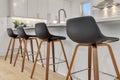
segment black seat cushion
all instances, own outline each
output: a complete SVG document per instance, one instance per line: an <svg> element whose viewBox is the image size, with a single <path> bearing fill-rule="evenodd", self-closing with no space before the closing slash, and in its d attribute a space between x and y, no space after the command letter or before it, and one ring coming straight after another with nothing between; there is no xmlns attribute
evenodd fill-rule
<svg viewBox="0 0 120 80"><path fill-rule="evenodd" d="M29 39L29 37L38 37L35 35L27 35Z"/></svg>
<svg viewBox="0 0 120 80"><path fill-rule="evenodd" d="M46 39L50 41L57 40L63 40L67 39L63 36L58 36L52 35L48 38Z"/></svg>
<svg viewBox="0 0 120 80"><path fill-rule="evenodd" d="M23 37L21 38L27 39L35 37L38 37L35 35L29 35L27 33L25 37Z"/></svg>
<svg viewBox="0 0 120 80"><path fill-rule="evenodd" d="M95 42L98 43L107 43L119 41L119 38L111 37L100 37L102 38L97 38L99 39Z"/></svg>
<svg viewBox="0 0 120 80"><path fill-rule="evenodd" d="M18 38L18 35L16 34L14 34L13 38Z"/></svg>

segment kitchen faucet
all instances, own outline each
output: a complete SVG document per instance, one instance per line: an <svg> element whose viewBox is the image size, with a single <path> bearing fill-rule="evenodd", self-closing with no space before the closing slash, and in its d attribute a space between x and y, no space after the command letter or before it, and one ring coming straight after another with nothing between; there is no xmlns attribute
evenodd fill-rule
<svg viewBox="0 0 120 80"><path fill-rule="evenodd" d="M60 14L62 10L64 13L65 18L67 18L66 11L64 9L60 9L58 12L58 23L60 23L60 16L61 18Z"/></svg>

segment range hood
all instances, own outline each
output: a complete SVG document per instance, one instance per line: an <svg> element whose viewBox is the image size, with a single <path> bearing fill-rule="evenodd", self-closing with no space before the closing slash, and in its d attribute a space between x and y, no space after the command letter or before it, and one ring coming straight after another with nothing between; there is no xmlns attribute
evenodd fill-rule
<svg viewBox="0 0 120 80"><path fill-rule="evenodd" d="M113 5L118 6L120 5L120 3L113 2L115 1L113 0L105 0L101 2L97 5L92 7L100 9L102 9L106 7L109 8L113 6Z"/></svg>

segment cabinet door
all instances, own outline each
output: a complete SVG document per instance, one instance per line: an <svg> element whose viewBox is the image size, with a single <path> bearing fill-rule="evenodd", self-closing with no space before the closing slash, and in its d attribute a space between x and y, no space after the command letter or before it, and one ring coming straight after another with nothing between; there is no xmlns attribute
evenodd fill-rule
<svg viewBox="0 0 120 80"><path fill-rule="evenodd" d="M23 17L27 17L28 13L27 14L28 10L27 8L28 4L28 0L12 0L11 5L11 10L12 8L11 12L11 16Z"/></svg>
<svg viewBox="0 0 120 80"><path fill-rule="evenodd" d="M57 19L58 17L58 10L63 8L63 0L47 0L49 1L48 5L49 5L48 9L48 13L49 13L51 20L50 18L51 22Z"/></svg>
<svg viewBox="0 0 120 80"><path fill-rule="evenodd" d="M38 4L39 2L38 7L38 14L37 14L39 18L43 19L47 19L47 15L48 7L48 0L38 0Z"/></svg>
<svg viewBox="0 0 120 80"><path fill-rule="evenodd" d="M69 18L71 14L71 1L67 0L64 0L64 8L66 12L67 16L67 18Z"/></svg>
<svg viewBox="0 0 120 80"><path fill-rule="evenodd" d="M38 12L37 14L38 7L38 1L40 0L28 0L28 17L33 18L37 18L37 17Z"/></svg>

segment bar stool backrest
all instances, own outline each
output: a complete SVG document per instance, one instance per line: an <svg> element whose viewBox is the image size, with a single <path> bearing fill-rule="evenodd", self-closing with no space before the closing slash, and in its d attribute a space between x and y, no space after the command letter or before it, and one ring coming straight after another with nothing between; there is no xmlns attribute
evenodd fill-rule
<svg viewBox="0 0 120 80"><path fill-rule="evenodd" d="M47 39L52 36L51 35L49 32L45 23L38 23L36 24L35 25L35 32L38 38L43 39Z"/></svg>
<svg viewBox="0 0 120 80"><path fill-rule="evenodd" d="M21 38L29 39L28 38L28 37L23 28L24 27L19 26L17 29L18 36Z"/></svg>
<svg viewBox="0 0 120 80"><path fill-rule="evenodd" d="M83 16L85 17L81 17L70 19L67 21L67 33L71 40L75 41L73 42L82 43L94 43L98 38L103 37L105 36L103 35L98 27L98 25L96 23L95 19L93 17L89 16Z"/></svg>
<svg viewBox="0 0 120 80"><path fill-rule="evenodd" d="M7 28L7 32L9 37L11 37L16 38L17 36L13 31L11 28Z"/></svg>

